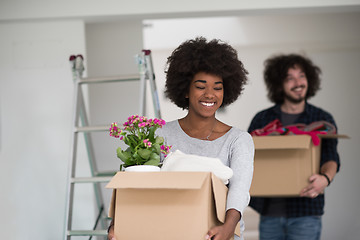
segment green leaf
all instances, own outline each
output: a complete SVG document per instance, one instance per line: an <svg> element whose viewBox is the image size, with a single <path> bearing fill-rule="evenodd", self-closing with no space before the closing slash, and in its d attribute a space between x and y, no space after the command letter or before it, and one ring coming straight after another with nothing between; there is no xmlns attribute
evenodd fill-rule
<svg viewBox="0 0 360 240"><path fill-rule="evenodd" d="M120 147L118 148L117 149L117 157L121 159L124 163L125 166L132 165L136 164L135 163L132 158L130 153L126 151L122 151Z"/></svg>
<svg viewBox="0 0 360 240"><path fill-rule="evenodd" d="M134 160L135 164L134 162L134 165L143 165L144 161L145 162L147 161L142 158L141 157L138 153L139 152L135 152L132 156Z"/></svg>
<svg viewBox="0 0 360 240"><path fill-rule="evenodd" d="M127 159L124 163L126 163L124 165L125 167L129 166L136 165L136 161L132 158Z"/></svg>
<svg viewBox="0 0 360 240"><path fill-rule="evenodd" d="M161 150L160 145L157 143L156 143L152 145L152 151L158 155L160 154Z"/></svg>
<svg viewBox="0 0 360 240"><path fill-rule="evenodd" d="M123 150L122 152L122 150L119 146L116 151L117 153L117 157L121 159L123 161L124 161L130 157L126 154L125 155Z"/></svg>
<svg viewBox="0 0 360 240"><path fill-rule="evenodd" d="M148 149L144 149L140 148L142 149L138 149L137 153L138 153L140 157L146 160L148 160L152 151Z"/></svg>
<svg viewBox="0 0 360 240"><path fill-rule="evenodd" d="M124 139L123 140L126 145L129 145L129 142L128 137L124 137Z"/></svg>
<svg viewBox="0 0 360 240"><path fill-rule="evenodd" d="M155 144L156 143L160 145L162 145L164 142L164 138L159 136L157 136L155 140Z"/></svg>
<svg viewBox="0 0 360 240"><path fill-rule="evenodd" d="M160 162L160 158L159 160L155 159L152 159L144 163L144 165L148 165L159 166Z"/></svg>
<svg viewBox="0 0 360 240"><path fill-rule="evenodd" d="M135 148L138 144L138 142L139 140L137 136L133 135L128 135L127 137L128 143L125 143L131 147Z"/></svg>
<svg viewBox="0 0 360 240"><path fill-rule="evenodd" d="M153 126L153 128L152 126L149 130L149 139L152 143L155 139L155 132L157 128Z"/></svg>
<svg viewBox="0 0 360 240"><path fill-rule="evenodd" d="M154 153L151 153L149 161L150 160L155 160L159 162L160 162L160 155L156 153L152 152Z"/></svg>

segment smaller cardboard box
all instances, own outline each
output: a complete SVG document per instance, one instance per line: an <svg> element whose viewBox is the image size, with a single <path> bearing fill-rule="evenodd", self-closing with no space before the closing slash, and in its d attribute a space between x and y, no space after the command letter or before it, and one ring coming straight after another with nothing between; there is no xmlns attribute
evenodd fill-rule
<svg viewBox="0 0 360 240"><path fill-rule="evenodd" d="M253 137L255 147L254 172L250 193L251 196L274 196L298 196L301 190L308 185L308 179L312 174L319 173L320 167L320 162L321 144L315 147L309 135L287 135L285 136L265 136ZM344 135L319 135L320 138L349 138Z"/></svg>
<svg viewBox="0 0 360 240"><path fill-rule="evenodd" d="M214 174L207 172L118 172L106 186L113 189L113 193L109 213L109 217L113 218L115 223L114 230L117 239L136 240L142 239L153 240L165 239L178 240L195 240L204 239L207 232L211 227L223 223L225 219L225 210L227 191L227 187ZM239 236L239 227L237 227L237 233Z"/></svg>

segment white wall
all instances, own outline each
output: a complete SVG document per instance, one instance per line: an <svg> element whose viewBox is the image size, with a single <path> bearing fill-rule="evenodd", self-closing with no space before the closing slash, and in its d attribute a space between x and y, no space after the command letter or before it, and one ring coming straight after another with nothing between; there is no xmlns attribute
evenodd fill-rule
<svg viewBox="0 0 360 240"><path fill-rule="evenodd" d="M85 53L85 44L84 23L80 21L56 21L50 22L0 24L0 170L1 196L0 210L1 214L0 223L1 239L62 239L65 210L65 197L70 151L71 124L73 105L73 84L68 59L71 54Z"/></svg>

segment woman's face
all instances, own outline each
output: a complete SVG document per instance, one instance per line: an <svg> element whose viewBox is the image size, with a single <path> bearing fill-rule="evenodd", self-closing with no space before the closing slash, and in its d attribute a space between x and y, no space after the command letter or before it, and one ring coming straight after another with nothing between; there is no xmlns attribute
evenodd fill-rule
<svg viewBox="0 0 360 240"><path fill-rule="evenodd" d="M202 117L210 117L214 115L219 107L222 105L224 93L223 82L221 78L215 75L209 74L202 72L198 72L194 77L190 85L189 92L187 96L189 99L189 112L194 113Z"/></svg>

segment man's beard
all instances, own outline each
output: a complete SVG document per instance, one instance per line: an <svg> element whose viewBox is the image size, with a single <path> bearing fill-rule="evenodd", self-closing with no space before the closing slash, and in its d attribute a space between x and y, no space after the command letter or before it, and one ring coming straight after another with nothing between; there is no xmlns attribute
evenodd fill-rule
<svg viewBox="0 0 360 240"><path fill-rule="evenodd" d="M295 98L285 92L284 94L284 98L290 102L296 104L300 103L306 99L306 96L304 97L301 96L297 98ZM301 86L299 87L303 87L305 86Z"/></svg>
<svg viewBox="0 0 360 240"><path fill-rule="evenodd" d="M304 99L305 101L305 97L294 98L286 94L285 95L285 99L292 103L296 104L301 103Z"/></svg>

